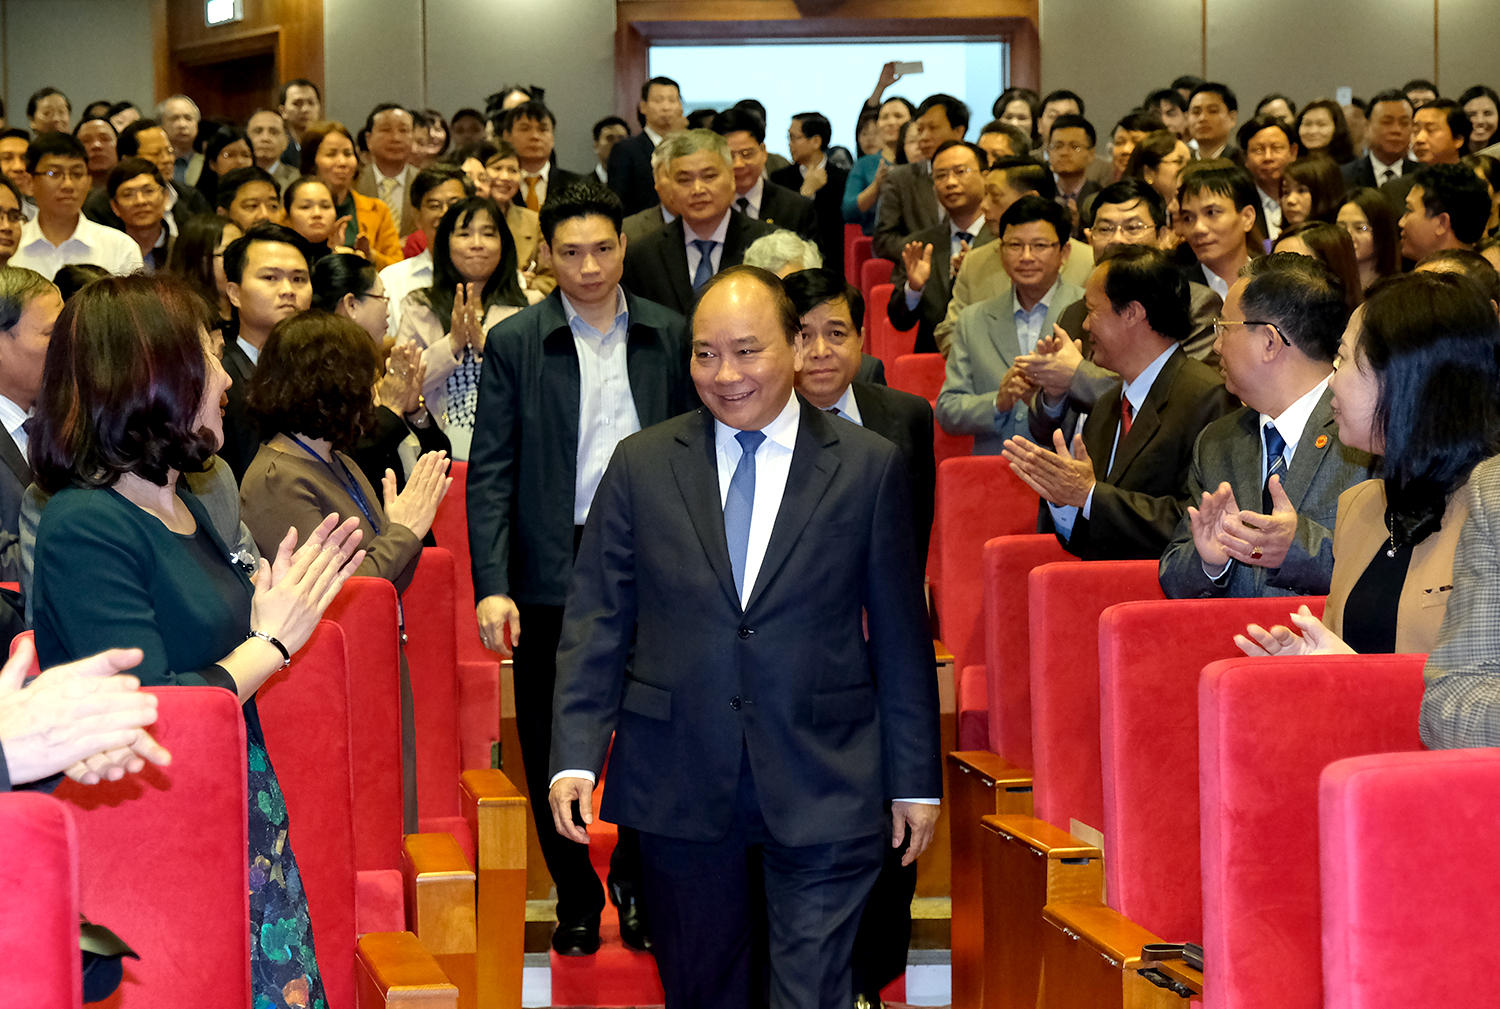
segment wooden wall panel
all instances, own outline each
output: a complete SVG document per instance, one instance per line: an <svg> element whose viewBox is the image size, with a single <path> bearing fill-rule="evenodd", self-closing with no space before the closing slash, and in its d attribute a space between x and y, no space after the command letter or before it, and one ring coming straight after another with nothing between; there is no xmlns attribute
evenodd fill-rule
<svg viewBox="0 0 1500 1009"><path fill-rule="evenodd" d="M243 21L212 27L205 25L203 0L157 0L152 16L165 19L165 29L153 26L158 37L157 46L158 59L165 53L165 68L159 65L156 78L159 99L182 88L184 81L199 76L183 68L200 67L269 54L275 60L274 75L278 80L304 78L324 86L323 0L245 0ZM204 94L201 101L214 102L218 97ZM266 105L274 99L274 94L265 95ZM204 106L205 115L214 111Z"/></svg>

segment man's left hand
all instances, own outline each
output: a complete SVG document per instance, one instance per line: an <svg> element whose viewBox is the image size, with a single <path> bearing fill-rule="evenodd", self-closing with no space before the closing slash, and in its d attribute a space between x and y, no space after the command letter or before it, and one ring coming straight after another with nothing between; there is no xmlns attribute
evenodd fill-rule
<svg viewBox="0 0 1500 1009"><path fill-rule="evenodd" d="M1053 431L1054 451L1048 451L1021 437L1007 438L1002 455L1011 465L1013 471L1045 500L1058 505L1081 507L1086 503L1095 483L1094 468L1080 435L1074 434L1071 456L1061 430Z"/></svg>
<svg viewBox="0 0 1500 1009"><path fill-rule="evenodd" d="M1297 513L1282 487L1280 475L1271 477L1269 485L1273 508L1269 515L1246 511L1239 511L1232 523L1226 522L1221 529L1219 539L1222 549L1241 563L1272 569L1279 568L1284 561L1295 535L1298 518Z"/></svg>
<svg viewBox="0 0 1500 1009"><path fill-rule="evenodd" d="M893 830L891 844L892 848L899 848L909 828L911 841L907 851L901 860L903 866L912 864L929 846L934 834L941 807L935 804L895 801L892 804Z"/></svg>
<svg viewBox="0 0 1500 1009"><path fill-rule="evenodd" d="M819 167L808 170L800 190L800 195L810 199L814 197L817 192L821 190L828 180L826 168L821 165Z"/></svg>

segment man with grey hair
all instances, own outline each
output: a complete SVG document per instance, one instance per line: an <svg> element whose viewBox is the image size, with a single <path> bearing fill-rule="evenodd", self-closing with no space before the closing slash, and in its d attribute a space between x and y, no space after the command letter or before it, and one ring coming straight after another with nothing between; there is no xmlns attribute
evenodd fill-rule
<svg viewBox="0 0 1500 1009"><path fill-rule="evenodd" d="M202 152L194 152L193 143L197 135L201 112L195 102L186 95L176 94L160 102L156 109L156 116L166 133L174 151L175 158L172 176L177 181L189 186L195 186L201 173L204 158Z"/></svg>
<svg viewBox="0 0 1500 1009"><path fill-rule="evenodd" d="M687 130L667 135L654 152L663 167L658 174L658 185L665 186L678 217L655 233L627 246L623 284L628 291L688 315L698 289L722 269L742 263L746 247L774 229L731 209L735 188L729 145L724 137L707 130Z"/></svg>
<svg viewBox="0 0 1500 1009"><path fill-rule="evenodd" d="M770 234L757 239L747 248L743 260L745 265L760 267L783 279L790 274L810 269L820 269L823 265L823 258L816 245L785 229L777 229Z"/></svg>
<svg viewBox="0 0 1500 1009"><path fill-rule="evenodd" d="M21 581L20 513L22 498L32 479L28 456L26 424L40 390L44 362L54 324L64 303L56 287L40 274L26 268L0 267L0 426L5 430L0 436L0 538L0 581Z"/></svg>

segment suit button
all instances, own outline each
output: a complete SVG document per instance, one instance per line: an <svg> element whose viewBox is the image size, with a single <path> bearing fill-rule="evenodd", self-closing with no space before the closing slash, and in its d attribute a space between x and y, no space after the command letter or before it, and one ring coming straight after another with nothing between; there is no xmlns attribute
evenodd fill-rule
<svg viewBox="0 0 1500 1009"><path fill-rule="evenodd" d="M741 698L737 695L730 699L730 707L734 710L740 710L742 703Z"/></svg>
<svg viewBox="0 0 1500 1009"><path fill-rule="evenodd" d="M742 626L738 631L738 636L742 639L748 639L754 632L750 629Z"/></svg>

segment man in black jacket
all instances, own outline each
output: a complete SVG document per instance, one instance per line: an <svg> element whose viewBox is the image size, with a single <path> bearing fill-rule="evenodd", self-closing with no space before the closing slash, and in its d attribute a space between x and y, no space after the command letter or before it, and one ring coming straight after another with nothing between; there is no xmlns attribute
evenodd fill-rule
<svg viewBox="0 0 1500 1009"><path fill-rule="evenodd" d="M676 81L666 77L653 77L642 86L638 114L643 128L641 133L628 137L616 144L610 155L608 167L609 185L621 198L626 214L634 214L659 202L651 164L652 153L666 134L683 128L683 110L680 89Z"/></svg>
<svg viewBox="0 0 1500 1009"><path fill-rule="evenodd" d="M689 376L684 318L658 304L629 294L620 285L625 253L620 200L599 184L585 181L553 196L543 207L540 224L558 275L558 288L542 302L502 322L490 331L481 376L467 484L468 518L478 622L485 647L514 656L517 726L539 840L559 894L553 948L565 955L588 955L597 949L604 896L589 861L587 847L562 838L554 829L546 802L556 653L575 550L595 492L618 440L697 405ZM638 899L634 834L623 829L610 870L611 897L620 905L621 938L636 948L650 948Z"/></svg>
<svg viewBox="0 0 1500 1009"><path fill-rule="evenodd" d="M818 112L795 114L788 131L788 143L794 164L771 174L771 181L813 200L816 218L817 242L823 255L825 267L841 277L844 273L844 224L842 202L849 172L832 164L826 157L832 134L830 122Z"/></svg>

